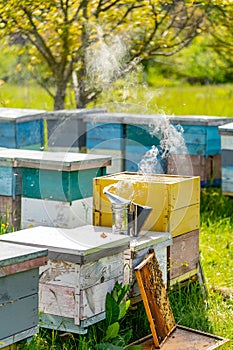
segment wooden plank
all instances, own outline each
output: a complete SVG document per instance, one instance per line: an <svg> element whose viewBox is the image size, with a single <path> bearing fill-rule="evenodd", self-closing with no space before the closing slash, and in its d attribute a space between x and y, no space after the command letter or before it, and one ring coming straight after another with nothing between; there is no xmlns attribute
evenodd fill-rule
<svg viewBox="0 0 233 350"><path fill-rule="evenodd" d="M233 167L233 149L231 150L222 149L222 166L225 167ZM232 139L232 144L233 142L233 137Z"/></svg>
<svg viewBox="0 0 233 350"><path fill-rule="evenodd" d="M222 166L222 190L223 194L228 195L232 195L233 193L233 166L227 166L229 167Z"/></svg>
<svg viewBox="0 0 233 350"><path fill-rule="evenodd" d="M70 202L70 190L69 186L70 182L70 173L62 171L56 171L41 169L35 169L23 168L22 175L22 186L23 190L22 192L22 196L28 198L44 199L55 200L59 201Z"/></svg>
<svg viewBox="0 0 233 350"><path fill-rule="evenodd" d="M43 137L43 123L42 119L38 119L36 120L32 120L19 123L16 124L16 140L17 148L24 147L29 145L33 145L39 143L40 143L42 147L44 142Z"/></svg>
<svg viewBox="0 0 233 350"><path fill-rule="evenodd" d="M196 176L200 176L200 180L205 182L211 178L211 158L209 157L195 155L183 154L169 154L168 159L168 165L167 172L168 174L177 175Z"/></svg>
<svg viewBox="0 0 233 350"><path fill-rule="evenodd" d="M36 327L32 327L26 330L5 338L4 339L0 339L0 349L2 349L6 350L8 349L4 346L9 346L11 350L13 350L15 345L16 348L17 350L17 345L16 343L23 340L26 340L32 337L39 332L39 326L34 326ZM12 345L13 343L14 345ZM11 347L12 346L12 349Z"/></svg>
<svg viewBox="0 0 233 350"><path fill-rule="evenodd" d="M198 274L198 268L194 268L196 269L191 270L176 277L170 280L169 278L169 286L175 285L175 284L184 282L189 280L189 279L194 277L195 275L197 278Z"/></svg>
<svg viewBox="0 0 233 350"><path fill-rule="evenodd" d="M121 253L109 256L104 257L101 259L82 265L80 271L80 278L79 285L77 286L80 290L89 288L95 285L101 287L102 283L114 278L122 277L124 273L124 254L122 251Z"/></svg>
<svg viewBox="0 0 233 350"><path fill-rule="evenodd" d="M130 141L134 141L142 146L146 146L159 145L160 141L159 135L154 135L151 133L152 127L150 127L147 123L143 125L141 124L134 124L128 123L130 124L126 124L126 132L127 144L130 139Z"/></svg>
<svg viewBox="0 0 233 350"><path fill-rule="evenodd" d="M79 294L81 289L85 289L94 285L98 285L114 277L123 276L124 268L124 254L122 251L121 253L109 256L106 256L100 259L81 265L65 261L57 261L49 260L48 264L40 269L40 283L48 283L75 288L76 294Z"/></svg>
<svg viewBox="0 0 233 350"><path fill-rule="evenodd" d="M15 148L16 148L17 144L16 143L16 137L15 132L16 134L16 128L14 124L6 122L2 122L0 118L0 147Z"/></svg>
<svg viewBox="0 0 233 350"><path fill-rule="evenodd" d="M207 129L207 136L206 143L207 141L206 150L206 156L221 154L221 138L218 132L218 126L208 126Z"/></svg>
<svg viewBox="0 0 233 350"><path fill-rule="evenodd" d="M233 135L221 135L221 147L222 149L233 150Z"/></svg>
<svg viewBox="0 0 233 350"><path fill-rule="evenodd" d="M21 173L20 169L5 166L1 166L1 160L0 163L0 190L1 196L10 196L14 197L21 194Z"/></svg>
<svg viewBox="0 0 233 350"><path fill-rule="evenodd" d="M21 195L18 195L14 197L10 196L0 196L0 216L2 217L3 221L11 225L16 229L18 229L22 226L20 226L21 220Z"/></svg>
<svg viewBox="0 0 233 350"><path fill-rule="evenodd" d="M67 317L70 318L74 318L77 312L76 309L79 304L79 296L75 295L75 289L72 287L62 286L53 284L45 283L47 284L41 283L39 285L39 311L48 314Z"/></svg>
<svg viewBox="0 0 233 350"><path fill-rule="evenodd" d="M110 123L93 123L87 122L87 139L86 144L87 148L92 149L92 148L105 149L110 149L121 150L123 149L124 141L123 126L122 124Z"/></svg>
<svg viewBox="0 0 233 350"><path fill-rule="evenodd" d="M138 283L141 293L144 305L147 315L154 342L155 347L160 348L160 344L165 341L170 332L175 328L175 321L166 292L166 290L161 277L161 272L154 252L151 252L144 260L144 261L135 268L135 272Z"/></svg>
<svg viewBox="0 0 233 350"><path fill-rule="evenodd" d="M36 294L20 299L14 301L10 303L0 305L0 319L4 321L1 322L0 333L0 339L5 338L26 330L38 324L38 296L39 295Z"/></svg>
<svg viewBox="0 0 233 350"><path fill-rule="evenodd" d="M13 274L15 275L10 275L0 278L0 304L4 304L8 302L11 302L19 298L25 297L33 294L38 293L39 273L38 268L33 269Z"/></svg>
<svg viewBox="0 0 233 350"><path fill-rule="evenodd" d="M73 201L71 206L69 202L63 202L52 200L48 200L29 198L25 198L23 197L21 202L22 206L22 210L21 225L24 230L29 227L38 226L48 226L55 227L72 228L81 226L92 223L92 197L82 199Z"/></svg>
<svg viewBox="0 0 233 350"><path fill-rule="evenodd" d="M192 205L178 210L172 211L167 225L162 231L164 231L171 232L173 237L175 237L184 233L194 230L199 229L200 225L200 206L201 205L197 204L196 205Z"/></svg>
<svg viewBox="0 0 233 350"><path fill-rule="evenodd" d="M73 201L92 196L92 184L93 178L105 175L105 169L102 167L98 168L95 168L77 171L68 172L66 171L56 171L41 169L35 169L23 168L23 187L22 196L26 198L45 199L72 203Z"/></svg>
<svg viewBox="0 0 233 350"><path fill-rule="evenodd" d="M35 262L35 267L38 267L39 260L36 258L47 258L47 249L31 247L30 245L24 246L20 244L17 244L13 241L15 240L7 242L10 238L11 233L0 235L0 247L1 247L0 266L2 268L8 268L9 266L9 271L14 271L14 270L18 264L23 263L28 261L32 269ZM21 266L24 270L24 264L18 266L18 271L22 270L19 267ZM4 276L7 274L3 273L2 275Z"/></svg>
<svg viewBox="0 0 233 350"><path fill-rule="evenodd" d="M62 316L53 315L49 314L41 313L39 315L39 321L40 327L44 328L53 329L57 331L69 332L77 334L86 334L88 330L87 326L78 325L74 323L74 319Z"/></svg>
<svg viewBox="0 0 233 350"><path fill-rule="evenodd" d="M173 238L173 242L172 246L168 247L168 267L169 279L171 280L192 270L197 269L199 260L199 230L193 230L195 231L188 232Z"/></svg>
<svg viewBox="0 0 233 350"><path fill-rule="evenodd" d="M114 286L116 281L123 282L123 277L122 275L122 279L118 278L112 278L112 279L97 285L91 287L81 291L80 298L80 320L83 320L88 319L105 311L105 306L106 294L111 292ZM77 319L76 322L77 324Z"/></svg>
<svg viewBox="0 0 233 350"><path fill-rule="evenodd" d="M59 148L64 150L66 149L70 151L74 148L80 148L86 146L85 133L85 124L81 121L72 119L68 116L62 120L57 119L49 120L50 116L46 116L47 121L48 135L48 144L51 150L54 148ZM56 116L58 118L60 117Z"/></svg>
<svg viewBox="0 0 233 350"><path fill-rule="evenodd" d="M29 260L28 260L5 266L0 266L0 277L14 274L20 272L25 271L39 267L45 265L47 262L47 256L41 256L43 257L33 258ZM0 246L2 247L2 242L0 242ZM15 261L17 259L16 257Z"/></svg>
<svg viewBox="0 0 233 350"><path fill-rule="evenodd" d="M167 172L170 174L194 176L200 176L201 184L202 186L215 183L218 181L221 181L221 155L219 154L212 156L204 157L206 156L187 155L179 154L173 155L175 154L170 154L168 158L168 168Z"/></svg>

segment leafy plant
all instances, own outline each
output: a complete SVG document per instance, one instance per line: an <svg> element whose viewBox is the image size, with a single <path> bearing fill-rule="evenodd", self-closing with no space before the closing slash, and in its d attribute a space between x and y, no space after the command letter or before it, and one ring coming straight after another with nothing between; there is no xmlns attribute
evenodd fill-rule
<svg viewBox="0 0 233 350"><path fill-rule="evenodd" d="M126 295L129 289L129 285L124 285L124 286L120 283L116 282L114 287L111 293L107 293L106 298L106 308L105 331L105 335L101 343L96 346L96 349L100 350L107 349L111 349L115 350L120 349L126 344L127 344L131 336L132 330L120 331L120 321L125 317L130 305L130 300L125 300Z"/></svg>

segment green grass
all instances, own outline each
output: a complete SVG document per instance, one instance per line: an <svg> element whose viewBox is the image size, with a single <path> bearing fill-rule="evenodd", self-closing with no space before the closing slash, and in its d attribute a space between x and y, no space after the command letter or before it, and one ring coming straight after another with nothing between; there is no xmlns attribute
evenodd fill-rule
<svg viewBox="0 0 233 350"><path fill-rule="evenodd" d="M95 106L106 106L108 110L125 112L146 113L155 113L171 115L204 115L230 117L233 117L233 85L218 85L214 86L187 86L165 87L145 87L139 86L131 87L130 85L128 89L123 88L119 88L115 91L110 91L102 95L100 99L96 102Z"/></svg>
<svg viewBox="0 0 233 350"><path fill-rule="evenodd" d="M148 87L129 82L126 87L118 84L114 90L105 91L96 102L91 104L90 107L105 107L110 111L145 113L160 113L180 115L205 115L233 117L233 85L199 86ZM0 107L25 108L33 108L47 110L53 110L53 99L41 88L32 84L27 86L17 86L6 83L0 86ZM73 95L69 90L66 101L66 108L70 109L75 108Z"/></svg>

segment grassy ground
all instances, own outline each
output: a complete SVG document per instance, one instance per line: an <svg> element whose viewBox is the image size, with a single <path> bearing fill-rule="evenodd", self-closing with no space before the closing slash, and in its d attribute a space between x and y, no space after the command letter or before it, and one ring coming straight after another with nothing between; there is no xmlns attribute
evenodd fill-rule
<svg viewBox="0 0 233 350"><path fill-rule="evenodd" d="M126 87L117 86L117 90L105 92L95 104L91 105L95 107L104 106L110 111L145 113L160 113L180 115L199 115L228 116L233 117L233 85L201 86L162 87L147 87L129 83ZM33 108L47 110L53 110L53 102L51 98L45 91L38 87L33 85L20 87L7 84L0 86L0 107ZM69 91L66 101L66 106L68 109L75 108L73 95Z"/></svg>

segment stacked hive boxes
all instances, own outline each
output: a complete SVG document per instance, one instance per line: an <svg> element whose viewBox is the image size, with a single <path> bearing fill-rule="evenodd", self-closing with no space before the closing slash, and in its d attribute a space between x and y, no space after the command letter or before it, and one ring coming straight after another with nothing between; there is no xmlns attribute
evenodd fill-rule
<svg viewBox="0 0 233 350"><path fill-rule="evenodd" d="M194 176L201 176L201 186L207 186L211 185L218 186L221 184L221 141L218 132L218 126L225 124L229 120L228 118L205 116L176 116L170 117L170 121L174 126L183 128L183 135L186 147L186 149L184 150L175 149L168 157L168 167L167 172L170 174L174 174Z"/></svg>
<svg viewBox="0 0 233 350"><path fill-rule="evenodd" d="M0 334L0 348L4 348L12 344L21 340L30 338L39 331L38 326L38 304L39 268L47 263L47 250L30 247L26 247L21 245L0 241L0 249L1 253L0 260L0 317L1 321Z"/></svg>
<svg viewBox="0 0 233 350"><path fill-rule="evenodd" d="M44 145L44 132L42 116L46 113L42 110L27 109L13 108L0 108L0 147L16 148L25 149L25 148L30 149L40 150Z"/></svg>
<svg viewBox="0 0 233 350"><path fill-rule="evenodd" d="M27 150L3 149L0 152L0 172L4 172L1 180L3 188L6 188L8 197L12 199L12 203L21 203L21 225L23 229L29 226L49 225L52 226L70 228L90 223L92 219L92 179L97 176L101 176L106 174L106 168L111 162L111 158L106 156L59 152L44 152ZM4 204L5 196L1 196L2 208ZM17 206L17 216L20 211L20 204ZM4 173L6 176L6 169L9 177L3 177ZM20 221L19 215L16 222ZM9 191L13 188L13 194ZM22 181L22 191L20 185Z"/></svg>
<svg viewBox="0 0 233 350"><path fill-rule="evenodd" d="M93 194L93 221L94 225L107 226L112 226L111 204L107 197L103 193L104 188L109 185L122 183L121 190L123 189L124 183L130 183L133 189L132 197L133 202L138 204L152 207L152 211L145 223L143 230L162 232L171 232L173 239L173 243L168 252L168 263L169 283L172 284L179 280L183 280L193 275L197 274L199 257L199 243L200 181L199 177L178 176L170 175L146 175L135 173L129 173L125 172L94 179Z"/></svg>
<svg viewBox="0 0 233 350"><path fill-rule="evenodd" d="M40 323L42 327L77 333L86 333L88 326L105 318L105 301L107 292L111 292L116 281L124 283L124 251L129 248L129 237L121 235L114 235L104 228L96 228L90 225L86 225L75 229L66 229L46 227L38 227L19 231L1 236L1 240L9 242L15 242L25 245L35 246L40 248L44 247L48 248L48 265L40 269L39 296Z"/></svg>
<svg viewBox="0 0 233 350"><path fill-rule="evenodd" d="M7 225L9 224L16 228L20 228L21 212L21 180L22 182L21 173L21 169L17 167L13 158L3 157L0 156L0 215L2 219L2 223ZM1 151L5 154L5 149L1 149L0 153L1 155Z"/></svg>
<svg viewBox="0 0 233 350"><path fill-rule="evenodd" d="M222 161L222 190L223 194L231 196L233 196L233 123L229 123L219 127L219 133L221 137Z"/></svg>

